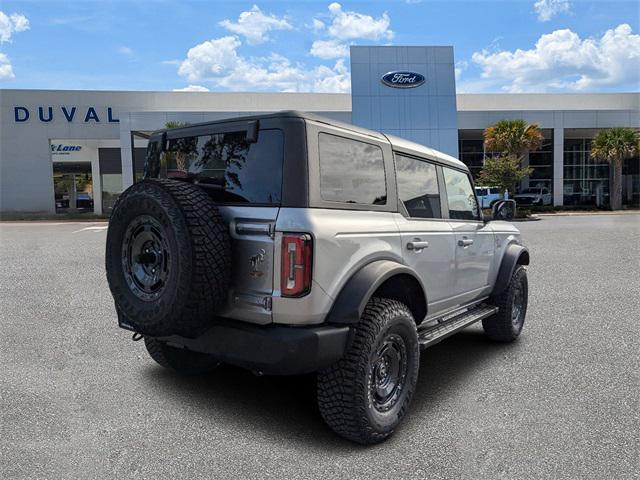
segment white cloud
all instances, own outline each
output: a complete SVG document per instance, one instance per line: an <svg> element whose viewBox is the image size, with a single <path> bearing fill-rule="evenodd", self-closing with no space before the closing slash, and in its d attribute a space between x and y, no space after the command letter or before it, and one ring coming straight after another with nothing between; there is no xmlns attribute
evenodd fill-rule
<svg viewBox="0 0 640 480"><path fill-rule="evenodd" d="M351 81L350 74L345 65L343 59L339 59L332 69L326 66L320 66L312 71L312 91L324 93L346 93L350 91Z"/></svg>
<svg viewBox="0 0 640 480"><path fill-rule="evenodd" d="M511 92L544 91L556 89L561 90L583 91L603 87L632 85L635 89L640 88L640 35L633 34L629 24L621 24L615 28L607 31L599 38L582 38L569 29L558 30L540 37L533 48L529 50L502 51L494 52L483 51L474 53L472 59L482 70L481 76L495 86L501 86L503 90Z"/></svg>
<svg viewBox="0 0 640 480"><path fill-rule="evenodd" d="M203 79L209 79L214 78L234 69L240 60L237 54L236 49L242 44L237 36L226 36L216 39L209 40L195 46L188 50L186 59L181 62L178 70L178 74L193 82Z"/></svg>
<svg viewBox="0 0 640 480"><path fill-rule="evenodd" d="M313 42L310 52L310 55L323 59L334 59L347 57L349 53L349 49L347 45L339 42L338 40L317 40Z"/></svg>
<svg viewBox="0 0 640 480"><path fill-rule="evenodd" d="M291 30L292 28L285 17L279 18L272 14L264 14L256 4L248 11L241 12L237 22L233 22L227 19L219 22L219 25L234 33L244 36L248 44L253 45L265 42L269 39L266 35L269 31L276 30Z"/></svg>
<svg viewBox="0 0 640 480"><path fill-rule="evenodd" d="M538 20L544 22L551 20L551 18L560 13L567 13L570 9L570 4L569 0L537 0L534 4L534 9L538 16Z"/></svg>
<svg viewBox="0 0 640 480"><path fill-rule="evenodd" d="M21 32L29 29L29 20L23 15L15 13L7 15L2 11L0 11L0 43L10 42L11 38L14 33Z"/></svg>
<svg viewBox="0 0 640 480"><path fill-rule="evenodd" d="M320 20L315 18L312 21L312 23L311 28L315 31L317 32L322 30L325 28L325 24Z"/></svg>
<svg viewBox="0 0 640 480"><path fill-rule="evenodd" d="M0 80L11 79L15 77L12 66L9 59L7 55L3 53L0 53Z"/></svg>
<svg viewBox="0 0 640 480"><path fill-rule="evenodd" d="M312 29L316 32L325 32L328 39L314 41L309 52L311 56L323 59L335 59L347 57L349 53L349 45L344 41L357 39L374 40L391 40L395 34L389 29L390 19L387 13L383 13L381 17L377 19L365 14L351 11L344 11L339 3L334 2L328 6L330 21L328 25L314 17Z"/></svg>
<svg viewBox="0 0 640 480"><path fill-rule="evenodd" d="M339 40L358 39L378 40L381 39L391 40L395 34L389 29L390 23L390 18L385 11L380 18L376 19L368 15L351 11L343 11L342 6L335 2L330 4L328 8L331 16L331 23L328 28L328 34L332 37Z"/></svg>
<svg viewBox="0 0 640 480"><path fill-rule="evenodd" d="M241 43L240 38L233 36L228 36L203 42L187 51L187 58L181 62L178 73L191 82L209 82L217 87L233 91L265 90L278 91L347 92L350 87L350 74L341 59L333 67L321 66L310 68L301 64L292 64L286 57L276 54L261 58L245 57L239 54L237 50Z"/></svg>
<svg viewBox="0 0 640 480"><path fill-rule="evenodd" d="M118 49L118 51L119 53L126 56L130 56L133 55L133 51L130 47L124 46L123 46Z"/></svg>
<svg viewBox="0 0 640 480"><path fill-rule="evenodd" d="M189 85L186 87L174 89L172 90L175 92L209 92L210 90L206 87L199 85Z"/></svg>

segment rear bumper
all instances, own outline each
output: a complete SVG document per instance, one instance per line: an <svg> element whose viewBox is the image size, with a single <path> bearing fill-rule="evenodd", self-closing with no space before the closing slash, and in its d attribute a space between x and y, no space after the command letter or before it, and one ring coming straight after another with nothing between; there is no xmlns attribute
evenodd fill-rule
<svg viewBox="0 0 640 480"><path fill-rule="evenodd" d="M268 374L279 375L290 375L310 373L331 365L343 356L346 346L350 329L346 326L337 326L325 325L305 327L289 327L275 324L263 326L231 321L221 321L199 337L191 339L179 336L158 337L170 345L210 354L220 361Z"/></svg>

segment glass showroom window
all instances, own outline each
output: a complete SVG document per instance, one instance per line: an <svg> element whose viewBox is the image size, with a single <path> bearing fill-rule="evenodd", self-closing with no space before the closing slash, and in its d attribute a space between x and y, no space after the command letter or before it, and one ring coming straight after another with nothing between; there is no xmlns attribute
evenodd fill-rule
<svg viewBox="0 0 640 480"><path fill-rule="evenodd" d="M112 210L122 190L122 175L119 173L109 173L105 174L101 174L102 198L102 207L104 213L110 213Z"/></svg>
<svg viewBox="0 0 640 480"><path fill-rule="evenodd" d="M460 160L467 165L474 179L477 179L480 172L484 165L484 157L485 155L483 143L483 139L461 138L459 144Z"/></svg>
<svg viewBox="0 0 640 480"><path fill-rule="evenodd" d="M553 190L553 131L544 131L544 140L541 148L534 152L529 152L529 166L534 169L529 178L529 186L534 188L538 187L547 188L551 193Z"/></svg>
<svg viewBox="0 0 640 480"><path fill-rule="evenodd" d="M591 139L583 138L573 138L564 140L564 205L595 205L600 206L609 203L609 164L590 158L590 149Z"/></svg>

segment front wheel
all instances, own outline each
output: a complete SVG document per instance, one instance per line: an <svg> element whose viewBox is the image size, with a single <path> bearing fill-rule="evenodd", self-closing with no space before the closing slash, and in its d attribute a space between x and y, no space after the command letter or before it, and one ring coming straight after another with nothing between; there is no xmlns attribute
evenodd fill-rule
<svg viewBox="0 0 640 480"><path fill-rule="evenodd" d="M337 433L347 439L364 444L379 443L390 436L406 414L416 385L419 365L419 347L415 321L407 306L395 300L373 298L367 305L359 322L355 327L344 357L332 366L319 372L317 380L317 395L320 412L326 423Z"/></svg>
<svg viewBox="0 0 640 480"><path fill-rule="evenodd" d="M488 337L495 341L510 342L516 339L520 334L524 325L528 302L528 284L527 273L525 267L521 265L517 265L513 273L508 286L502 293L492 298L491 303L499 308L498 313L482 321L484 331Z"/></svg>

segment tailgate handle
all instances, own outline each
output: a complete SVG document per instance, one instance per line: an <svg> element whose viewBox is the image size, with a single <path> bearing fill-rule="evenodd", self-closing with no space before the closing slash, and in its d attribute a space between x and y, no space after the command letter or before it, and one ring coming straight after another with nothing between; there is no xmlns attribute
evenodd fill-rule
<svg viewBox="0 0 640 480"><path fill-rule="evenodd" d="M263 223L236 223L236 232L239 234L251 234L255 235L257 234L270 235L272 230L272 225Z"/></svg>

